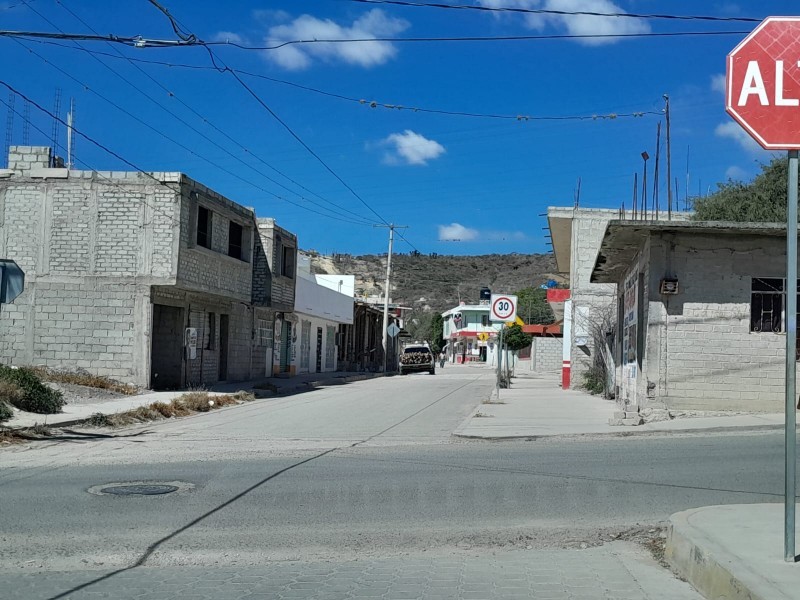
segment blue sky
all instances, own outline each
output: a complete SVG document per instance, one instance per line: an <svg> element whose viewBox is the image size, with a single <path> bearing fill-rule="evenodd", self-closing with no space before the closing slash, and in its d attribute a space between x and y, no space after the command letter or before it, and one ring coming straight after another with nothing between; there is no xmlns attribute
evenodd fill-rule
<svg viewBox="0 0 800 600"><path fill-rule="evenodd" d="M212 46L217 58L231 68L250 73L239 75L274 115L227 73L215 71L205 48L136 48L97 41L47 43L0 38L4 81L52 111L56 87L62 90L62 114L71 97L76 101L76 127L144 170L181 171L297 233L303 248L356 254L386 251L387 232L370 224L381 220L409 226L395 250L464 254L547 251L542 214L548 205L571 205L579 177L581 206L617 208L631 203L634 173L642 171L642 150L650 154L648 194L651 198L657 122L663 121L664 93L671 98L672 171L681 205L686 195L687 154L690 196L704 194L729 178L749 180L772 155L758 148L724 112L724 59L743 34L675 37L597 38L475 42L355 42L340 44L292 44L276 50L244 50L229 46ZM365 4L348 0L268 1L263 2L164 0L164 4L186 29L205 41L231 41L256 47L300 39L565 35L607 33L751 31L755 23L590 17L586 15L518 14ZM0 0L0 29L142 36L149 39L176 39L168 20L147 1ZM791 2L564 0L461 0L460 4L536 9L759 18L794 12ZM79 137L74 148L78 169L123 170L131 168ZM29 138L32 144L49 144L54 121L31 106ZM525 120L459 116L416 111L411 108L470 113L537 117ZM661 136L660 199L667 206L665 136ZM538 117L569 117L643 113L643 117L543 120ZM13 143L23 143L23 117L17 115L13 131ZM127 61L118 52L128 58L202 67L197 69ZM306 147L276 120L284 121Z"/></svg>

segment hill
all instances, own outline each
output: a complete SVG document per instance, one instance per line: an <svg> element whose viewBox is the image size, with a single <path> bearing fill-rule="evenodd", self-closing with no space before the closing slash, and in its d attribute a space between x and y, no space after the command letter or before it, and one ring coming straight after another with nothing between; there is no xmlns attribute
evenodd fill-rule
<svg viewBox="0 0 800 600"><path fill-rule="evenodd" d="M488 287L494 292L512 293L517 290L528 287L537 287L551 278L561 283L565 281L556 273L554 257L550 254L497 254L470 256L438 255L425 255L412 253L393 255L392 264L391 298L393 302L425 311L440 312L458 305L460 301L477 304L481 287ZM386 255L368 255L356 256L345 254L326 256L310 251L313 272L324 274L348 274L356 276L356 295L361 296L382 296L386 271Z"/></svg>

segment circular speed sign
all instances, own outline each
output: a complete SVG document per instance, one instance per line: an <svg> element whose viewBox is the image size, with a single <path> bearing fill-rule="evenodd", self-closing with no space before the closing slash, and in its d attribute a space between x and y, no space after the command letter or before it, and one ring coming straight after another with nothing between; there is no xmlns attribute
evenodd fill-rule
<svg viewBox="0 0 800 600"><path fill-rule="evenodd" d="M490 318L493 321L508 322L515 319L516 313L517 297L512 295L498 295L491 296L491 307Z"/></svg>

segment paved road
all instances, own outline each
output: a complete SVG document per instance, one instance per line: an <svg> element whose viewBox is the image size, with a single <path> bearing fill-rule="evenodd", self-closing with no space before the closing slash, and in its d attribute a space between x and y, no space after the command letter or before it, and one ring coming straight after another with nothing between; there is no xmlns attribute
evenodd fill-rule
<svg viewBox="0 0 800 600"><path fill-rule="evenodd" d="M259 569L299 560L281 576L295 582L321 561L332 561L326 582L354 561L388 561L401 574L403 557L425 558L435 574L455 560L464 570L471 557L492 557L512 570L521 551L535 564L557 548L590 547L630 528L654 526L675 511L707 504L781 501L781 437L776 434L628 438L496 443L453 441L448 435L490 391L493 380L484 370L447 368L438 374L374 380L120 432L123 437L67 439L21 451L3 452L0 479L4 509L0 513L0 578L11 589L29 589L27 598L50 597L111 569L145 565L132 571L161 591L187 586L187 572L198 581L212 580L223 566L254 577L237 598L260 587ZM95 485L141 481L175 482L180 491L167 495L122 497L87 492ZM414 592L392 584L381 593L397 599ZM615 557L608 544L593 551L601 562ZM313 593L345 596L318 583ZM538 580L527 575L523 586L534 590ZM490 597L514 597L495 588ZM112 576L120 596L121 574ZM426 587L425 598L438 596Z"/></svg>

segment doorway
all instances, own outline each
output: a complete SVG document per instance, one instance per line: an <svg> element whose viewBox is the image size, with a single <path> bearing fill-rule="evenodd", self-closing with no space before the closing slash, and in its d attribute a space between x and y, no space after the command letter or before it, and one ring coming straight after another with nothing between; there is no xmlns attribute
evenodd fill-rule
<svg viewBox="0 0 800 600"><path fill-rule="evenodd" d="M184 313L183 308L154 304L151 345L151 370L150 387L155 390L176 389L182 387L183 349L183 333Z"/></svg>
<svg viewBox="0 0 800 600"><path fill-rule="evenodd" d="M220 315L220 319L219 364L218 381L226 381L228 377L228 358L229 336L229 315Z"/></svg>
<svg viewBox="0 0 800 600"><path fill-rule="evenodd" d="M317 373L321 372L322 358L322 349L323 331L321 327L317 327L317 332L316 358L316 371Z"/></svg>

